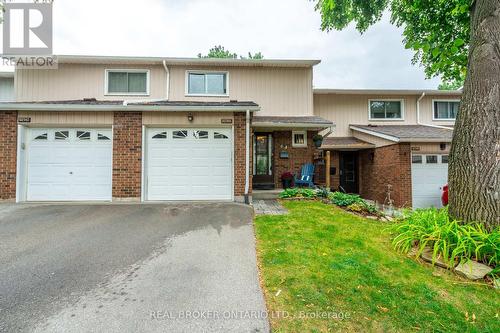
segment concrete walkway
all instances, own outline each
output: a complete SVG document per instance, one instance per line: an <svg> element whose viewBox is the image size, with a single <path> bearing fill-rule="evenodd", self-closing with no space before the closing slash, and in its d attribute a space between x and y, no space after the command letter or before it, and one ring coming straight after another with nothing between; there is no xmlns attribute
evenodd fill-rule
<svg viewBox="0 0 500 333"><path fill-rule="evenodd" d="M279 201L275 200L254 200L253 203L254 208L256 216L257 215L283 215L288 213L288 211L281 205Z"/></svg>
<svg viewBox="0 0 500 333"><path fill-rule="evenodd" d="M252 219L253 213L250 207L236 204L204 204L98 205L41 205L0 207L0 331L73 332L268 332L269 328L263 296L260 288L256 260Z"/></svg>

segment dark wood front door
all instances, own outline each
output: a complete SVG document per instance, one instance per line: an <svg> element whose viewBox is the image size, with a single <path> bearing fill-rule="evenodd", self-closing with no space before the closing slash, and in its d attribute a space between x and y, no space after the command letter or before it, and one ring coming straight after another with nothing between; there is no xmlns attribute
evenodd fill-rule
<svg viewBox="0 0 500 333"><path fill-rule="evenodd" d="M272 149L272 133L254 133L254 172L253 181L254 187L274 187L274 181L272 159L273 154Z"/></svg>
<svg viewBox="0 0 500 333"><path fill-rule="evenodd" d="M340 178L340 185L345 192L350 193L358 193L358 156L357 152L340 152L340 168L339 172Z"/></svg>

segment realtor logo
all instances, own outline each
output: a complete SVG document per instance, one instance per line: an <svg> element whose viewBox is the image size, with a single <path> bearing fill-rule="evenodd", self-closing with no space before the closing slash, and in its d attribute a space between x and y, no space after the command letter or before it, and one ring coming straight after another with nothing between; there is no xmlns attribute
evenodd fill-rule
<svg viewBox="0 0 500 333"><path fill-rule="evenodd" d="M3 42L3 54L11 56L22 56L34 55L39 56L52 54L52 3L4 3Z"/></svg>

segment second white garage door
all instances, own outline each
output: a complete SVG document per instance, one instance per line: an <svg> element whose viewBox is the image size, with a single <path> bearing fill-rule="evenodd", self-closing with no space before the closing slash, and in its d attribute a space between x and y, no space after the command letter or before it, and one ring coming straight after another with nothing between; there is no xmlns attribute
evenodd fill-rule
<svg viewBox="0 0 500 333"><path fill-rule="evenodd" d="M146 161L146 199L151 201L172 200L233 200L233 157L232 130L228 128L215 129L211 128L193 129L151 128L146 132L147 138Z"/></svg>
<svg viewBox="0 0 500 333"><path fill-rule="evenodd" d="M425 155L417 154L413 154L412 159L412 186L413 208L442 207L441 198L443 186L447 184L448 178L448 155L443 155L431 154Z"/></svg>

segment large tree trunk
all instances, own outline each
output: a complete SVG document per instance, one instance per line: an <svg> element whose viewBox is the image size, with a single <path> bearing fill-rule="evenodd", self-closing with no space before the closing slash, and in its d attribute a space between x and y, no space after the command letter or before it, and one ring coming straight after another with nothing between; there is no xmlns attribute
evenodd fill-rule
<svg viewBox="0 0 500 333"><path fill-rule="evenodd" d="M471 33L468 68L460 110L455 127L450 159L449 174L449 211L451 216L466 223L479 222L483 224L490 230L500 225L500 105L500 0L476 0L472 7L471 18Z"/></svg>

